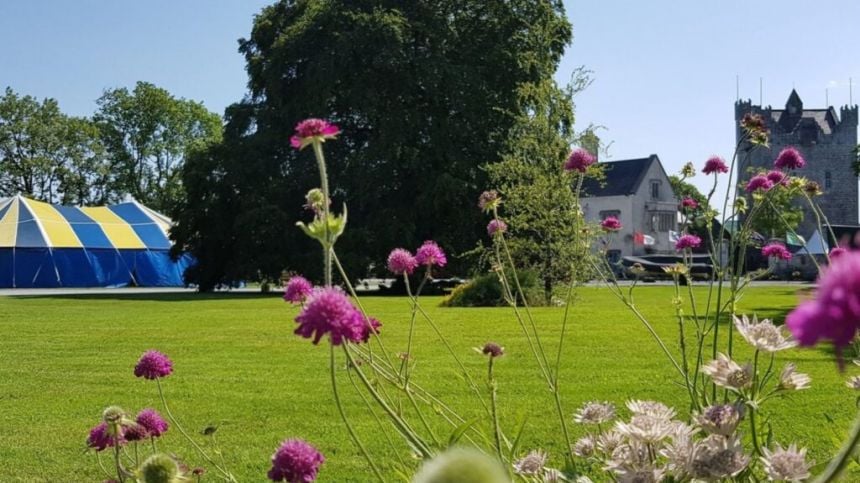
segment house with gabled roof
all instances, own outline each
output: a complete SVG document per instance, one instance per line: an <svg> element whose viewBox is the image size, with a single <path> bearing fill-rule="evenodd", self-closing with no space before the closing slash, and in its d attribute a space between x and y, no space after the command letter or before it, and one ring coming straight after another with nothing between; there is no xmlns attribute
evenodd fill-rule
<svg viewBox="0 0 860 483"><path fill-rule="evenodd" d="M603 167L604 179L588 178L582 184L581 204L586 221L599 222L610 216L616 216L622 223L622 229L613 236L609 254L611 260L619 257L657 253L674 253L674 238L678 231L678 201L663 165L655 153L648 157L599 163Z"/></svg>

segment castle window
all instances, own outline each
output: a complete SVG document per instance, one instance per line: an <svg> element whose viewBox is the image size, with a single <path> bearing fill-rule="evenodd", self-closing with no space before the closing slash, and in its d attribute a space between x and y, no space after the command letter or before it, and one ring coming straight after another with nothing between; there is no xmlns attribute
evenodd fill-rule
<svg viewBox="0 0 860 483"><path fill-rule="evenodd" d="M651 199L655 200L659 199L660 195L660 181L658 180L652 180L650 185L651 189Z"/></svg>
<svg viewBox="0 0 860 483"><path fill-rule="evenodd" d="M801 127L799 135L800 135L800 143L806 145L815 144L818 140L819 128L814 124L806 124Z"/></svg>
<svg viewBox="0 0 860 483"><path fill-rule="evenodd" d="M676 217L674 212L661 212L660 213L656 213L651 216L651 227L652 231L661 232L668 232L676 229Z"/></svg>
<svg viewBox="0 0 860 483"><path fill-rule="evenodd" d="M824 185L825 189L830 189L832 186L832 179L831 172L829 171L825 171L825 180Z"/></svg>

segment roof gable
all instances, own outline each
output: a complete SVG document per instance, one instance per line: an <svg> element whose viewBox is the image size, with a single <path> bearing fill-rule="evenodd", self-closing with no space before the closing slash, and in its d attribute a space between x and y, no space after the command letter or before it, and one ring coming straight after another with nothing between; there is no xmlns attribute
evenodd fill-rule
<svg viewBox="0 0 860 483"><path fill-rule="evenodd" d="M588 178L583 181L582 197L599 197L633 195L638 191L652 164L656 162L665 176L665 172L656 153L649 156L650 157L600 163L603 167L605 178L601 180L593 178Z"/></svg>

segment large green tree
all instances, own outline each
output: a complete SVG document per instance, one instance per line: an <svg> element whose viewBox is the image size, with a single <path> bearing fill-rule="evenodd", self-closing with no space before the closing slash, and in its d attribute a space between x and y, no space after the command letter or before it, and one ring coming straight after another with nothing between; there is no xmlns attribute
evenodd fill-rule
<svg viewBox="0 0 860 483"><path fill-rule="evenodd" d="M472 247L483 231L480 214L473 205L487 178L480 166L498 161L521 110L518 88L525 84L537 84L552 77L572 33L560 0L295 0L284 0L266 8L256 17L250 38L240 41L240 50L246 57L250 94L227 111L224 141L187 164L183 178L189 190L186 203L174 213L179 225L174 234L180 246L193 250L201 264L195 280L204 288L234 277L276 276L284 267L318 277L317 251L293 225L307 215L302 209L304 193L318 184L312 153L290 149L288 140L296 123L307 117L325 117L342 127L340 139L326 145L335 205L349 204L349 228L337 247L354 275L365 275L365 267L380 266L391 247L414 247L431 237L455 255ZM207 193L192 191L191 186L207 187Z"/></svg>
<svg viewBox="0 0 860 483"><path fill-rule="evenodd" d="M139 201L157 210L170 211L182 197L181 170L187 154L219 140L221 136L221 117L210 112L200 103L175 97L165 90L146 82L138 82L132 91L125 88L108 89L98 100L98 109L93 118L98 123L116 184L115 191L129 194Z"/></svg>

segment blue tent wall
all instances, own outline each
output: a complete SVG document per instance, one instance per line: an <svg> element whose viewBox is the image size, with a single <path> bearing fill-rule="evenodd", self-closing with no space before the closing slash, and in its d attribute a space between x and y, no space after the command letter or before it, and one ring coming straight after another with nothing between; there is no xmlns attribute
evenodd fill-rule
<svg viewBox="0 0 860 483"><path fill-rule="evenodd" d="M129 250L62 248L1 248L0 253L0 288L108 287L113 286L126 286L134 283L140 286L163 287L184 286L183 275L186 269L193 264L193 257L185 254L175 261L171 260L168 250Z"/></svg>

